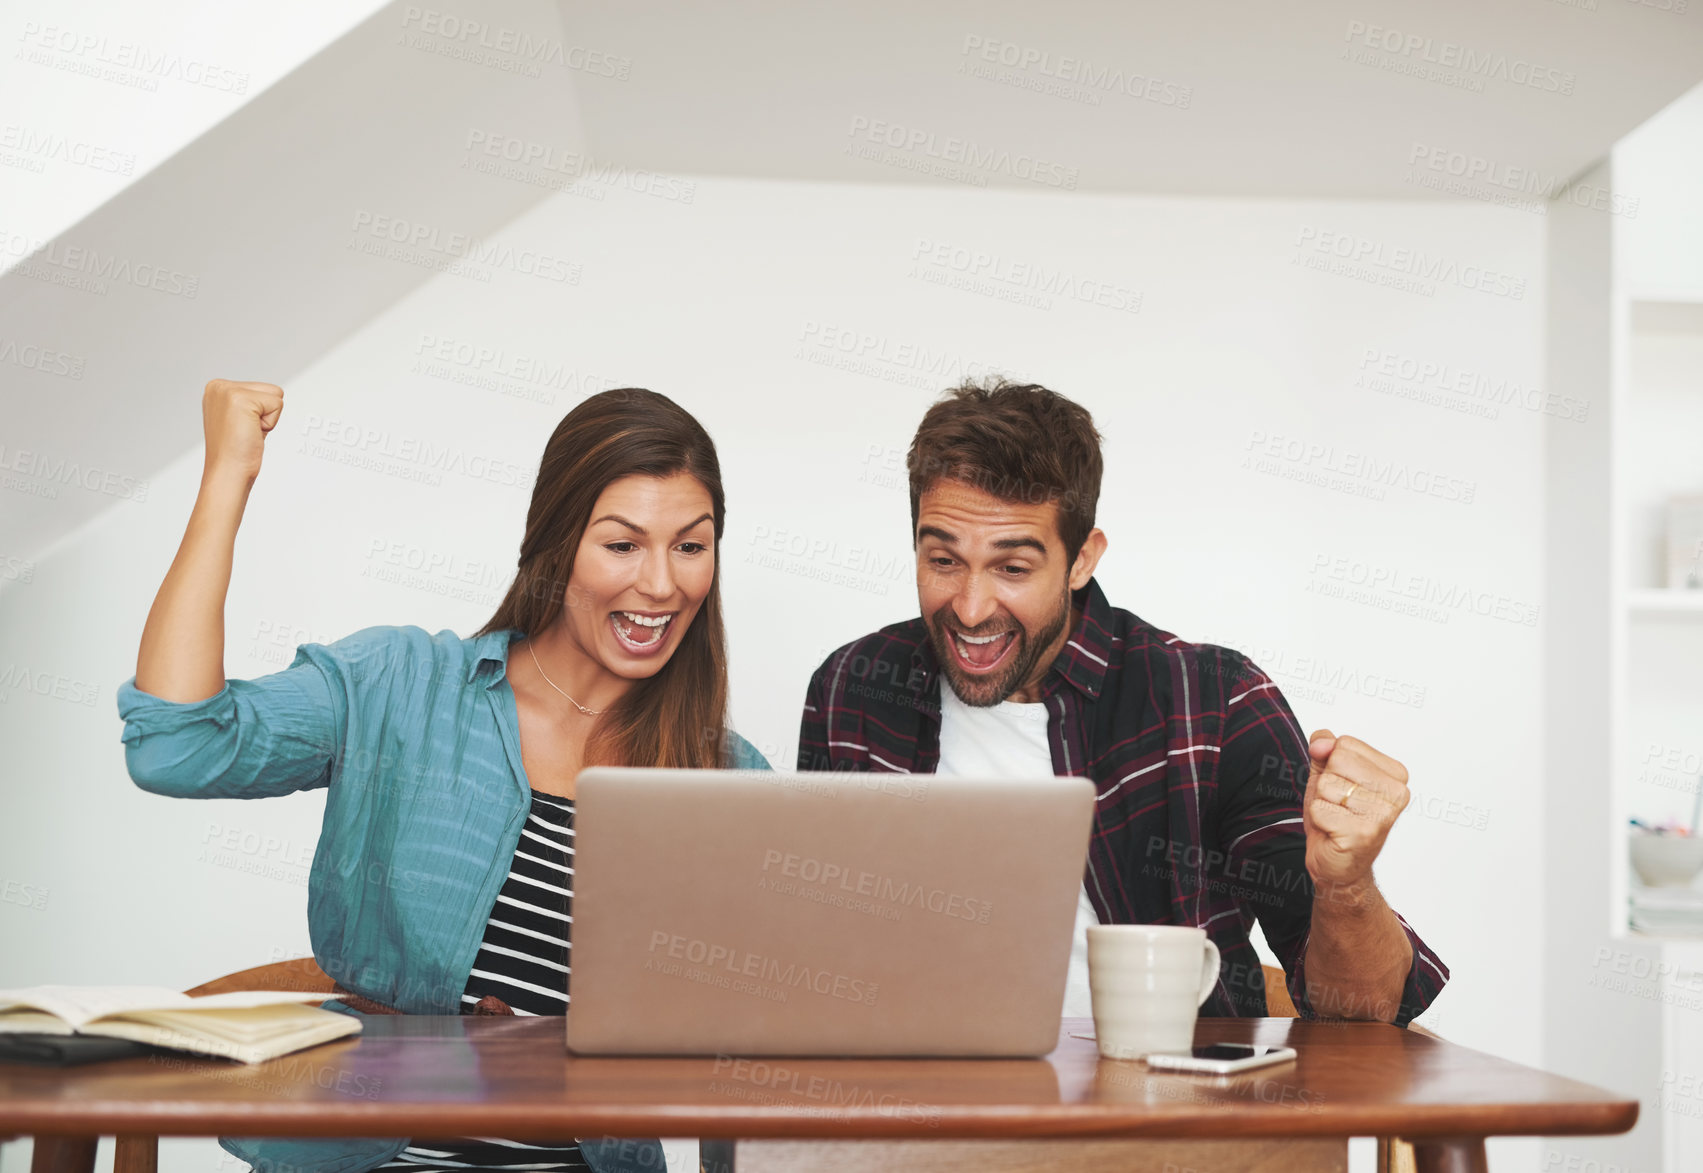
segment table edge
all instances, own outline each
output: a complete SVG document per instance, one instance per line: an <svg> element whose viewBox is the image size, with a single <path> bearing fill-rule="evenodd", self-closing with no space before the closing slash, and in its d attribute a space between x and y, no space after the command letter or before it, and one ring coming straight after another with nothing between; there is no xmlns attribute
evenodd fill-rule
<svg viewBox="0 0 1703 1173"><path fill-rule="evenodd" d="M1292 1108L1252 1111L1209 1108L1152 1118L1108 1113L1104 1105L1064 1105L1014 1118L1008 1107L960 1108L941 1114L937 1125L871 1112L806 1115L787 1109L705 1113L693 1108L596 1108L541 1116L538 1105L483 1105L470 1110L438 1109L412 1123L375 1112L328 1118L321 1103L272 1104L263 1111L137 1110L134 1104L77 1103L52 1112L9 1112L0 1104L0 1134L112 1135L123 1132L165 1136L367 1137L402 1134L435 1140L476 1133L533 1136L690 1136L751 1139L1142 1139L1347 1137L1352 1136L1540 1136L1624 1134L1636 1124L1641 1109L1637 1100L1575 1104L1512 1112L1500 1105L1415 1105L1314 1111Z"/></svg>

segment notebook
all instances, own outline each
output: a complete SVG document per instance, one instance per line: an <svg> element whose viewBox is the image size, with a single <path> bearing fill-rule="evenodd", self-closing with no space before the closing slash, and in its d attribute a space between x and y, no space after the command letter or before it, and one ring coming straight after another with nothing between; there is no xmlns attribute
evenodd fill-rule
<svg viewBox="0 0 1703 1173"><path fill-rule="evenodd" d="M254 1064L361 1031L360 1018L308 1005L335 996L324 992L276 991L239 991L194 997L164 987L40 985L32 987L0 990L0 1034L103 1036Z"/></svg>

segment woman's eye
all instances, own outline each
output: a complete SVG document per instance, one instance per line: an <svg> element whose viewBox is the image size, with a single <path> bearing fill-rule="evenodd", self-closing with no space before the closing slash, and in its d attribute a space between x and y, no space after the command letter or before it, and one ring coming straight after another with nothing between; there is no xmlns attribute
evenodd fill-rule
<svg viewBox="0 0 1703 1173"><path fill-rule="evenodd" d="M701 543L689 542L687 543L682 543L679 548L683 552L689 554L694 554L701 553L709 547Z"/></svg>
<svg viewBox="0 0 1703 1173"><path fill-rule="evenodd" d="M615 553L622 554L630 552L637 548L635 544L629 541L620 541L605 544L605 548Z"/></svg>

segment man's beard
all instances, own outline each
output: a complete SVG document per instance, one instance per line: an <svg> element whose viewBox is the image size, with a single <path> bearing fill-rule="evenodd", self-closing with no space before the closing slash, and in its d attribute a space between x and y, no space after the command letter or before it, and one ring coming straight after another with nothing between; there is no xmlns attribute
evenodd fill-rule
<svg viewBox="0 0 1703 1173"><path fill-rule="evenodd" d="M951 687L964 704L974 707L986 707L1000 703L1025 683L1034 671L1040 657L1051 648L1071 618L1071 595L1067 584L1058 609L1039 633L1032 638L1030 632L1019 623L1015 629L1016 646L1007 652L1008 662L999 672L990 676L971 676L961 668L952 636L943 624L943 617L951 611L951 603L943 605L927 621L933 648ZM966 631L961 634L978 637L1013 629L999 625L984 631Z"/></svg>

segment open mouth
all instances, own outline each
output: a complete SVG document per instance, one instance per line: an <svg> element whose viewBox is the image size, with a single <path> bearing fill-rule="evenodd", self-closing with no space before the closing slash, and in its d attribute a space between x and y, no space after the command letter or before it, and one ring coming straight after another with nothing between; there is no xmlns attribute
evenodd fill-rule
<svg viewBox="0 0 1703 1173"><path fill-rule="evenodd" d="M627 611L617 611L610 614L611 625L617 640L624 649L633 654L644 655L655 651L662 646L671 627L674 614L649 615Z"/></svg>
<svg viewBox="0 0 1703 1173"><path fill-rule="evenodd" d="M984 636L971 636L952 631L948 633L959 666L968 672L981 673L992 671L1001 665L1017 642L1015 629Z"/></svg>

